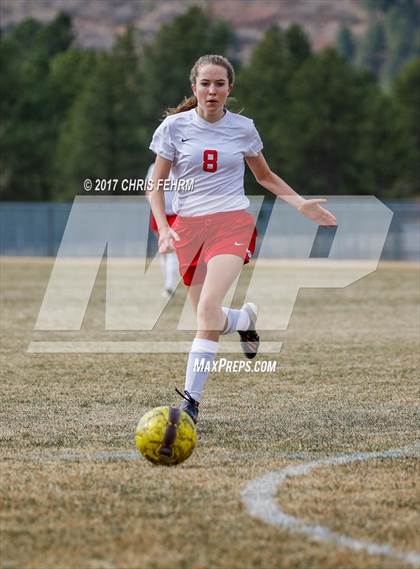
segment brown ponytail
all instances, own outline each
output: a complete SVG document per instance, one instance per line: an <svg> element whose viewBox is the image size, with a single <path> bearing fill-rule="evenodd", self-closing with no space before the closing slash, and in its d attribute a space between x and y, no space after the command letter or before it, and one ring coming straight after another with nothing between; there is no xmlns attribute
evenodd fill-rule
<svg viewBox="0 0 420 569"><path fill-rule="evenodd" d="M177 105L178 106L173 108L169 108L165 111L164 116L167 116L190 110L196 107L197 107L197 99L194 94L188 98L186 97Z"/></svg>
<svg viewBox="0 0 420 569"><path fill-rule="evenodd" d="M235 73L233 67L226 57L219 55L204 55L195 62L190 73L190 83L195 85L200 66L212 64L226 68L228 78L229 86L233 86L235 79ZM194 95L187 98L187 97L174 108L168 108L163 116L167 116L190 110L197 107L197 100ZM227 104L235 99L229 98L228 97Z"/></svg>

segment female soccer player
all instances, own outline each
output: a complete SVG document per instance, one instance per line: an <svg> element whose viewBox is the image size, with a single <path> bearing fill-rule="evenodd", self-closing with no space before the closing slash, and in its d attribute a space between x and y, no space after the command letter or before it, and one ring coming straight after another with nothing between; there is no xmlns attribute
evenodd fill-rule
<svg viewBox="0 0 420 569"><path fill-rule="evenodd" d="M155 132L150 147L157 155L153 175L154 188L151 194L151 204L159 232L159 251L164 252L175 249L184 283L189 287L189 297L197 316L197 331L188 359L182 407L196 423L203 389L218 349L219 335L239 331L244 354L250 358L256 356L259 340L256 330L257 307L249 302L239 310L222 307L223 299L240 272L244 262L248 262L255 246L255 221L246 210L250 203L244 193L243 179L246 162L260 185L285 200L303 214L320 225L336 225L335 216L320 205L325 199L305 199L298 194L270 169L262 153L263 144L252 120L227 110L225 104L234 84L235 77L233 67L227 59L219 55L204 55L197 60L190 73L193 96L172 109ZM171 171L175 179L194 179L194 191L175 193L173 206L178 216L173 226L169 227L165 214L163 192L159 191L159 180L166 179Z"/></svg>

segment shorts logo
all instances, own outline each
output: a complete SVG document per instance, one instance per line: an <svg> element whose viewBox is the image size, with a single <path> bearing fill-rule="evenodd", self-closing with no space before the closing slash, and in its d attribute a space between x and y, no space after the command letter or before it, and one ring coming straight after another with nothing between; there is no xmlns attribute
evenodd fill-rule
<svg viewBox="0 0 420 569"><path fill-rule="evenodd" d="M245 244L243 243L239 243L235 241L234 245L236 246L240 246Z"/></svg>

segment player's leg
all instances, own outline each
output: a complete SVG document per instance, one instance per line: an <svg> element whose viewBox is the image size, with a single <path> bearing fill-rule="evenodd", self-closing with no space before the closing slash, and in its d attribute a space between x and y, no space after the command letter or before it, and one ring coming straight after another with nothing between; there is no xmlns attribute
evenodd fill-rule
<svg viewBox="0 0 420 569"><path fill-rule="evenodd" d="M166 292L170 295L174 292L179 274L177 256L175 252L170 253L166 254L165 273L165 288Z"/></svg>
<svg viewBox="0 0 420 569"><path fill-rule="evenodd" d="M255 304L251 303L245 303L241 309L233 309L222 306L222 310L225 316L222 329L220 333L224 335L245 330L254 329L257 315L257 308ZM202 289L204 283L189 285L187 297L196 315Z"/></svg>
<svg viewBox="0 0 420 569"><path fill-rule="evenodd" d="M193 398L188 389L191 382L187 382L183 393L176 389L176 390L184 399L180 406L182 410L187 412L194 422L197 422L198 410L199 402ZM204 282L195 283L191 282L188 286L188 291L187 296L195 314L197 314L197 308L199 303L200 297ZM190 363L191 353L187 365L186 376L190 377L193 371ZM195 274L192 270L190 274ZM195 277L191 277L193 281ZM186 282L189 282L188 277Z"/></svg>
<svg viewBox="0 0 420 569"><path fill-rule="evenodd" d="M175 252L169 252L171 253L162 254L158 253L161 271L163 276L164 284L163 296L170 297L173 293L177 284L179 272L177 256ZM159 239L159 234L157 224L153 214L151 214L150 226L157 240ZM167 215L166 217L169 225L172 226L176 219L176 215Z"/></svg>
<svg viewBox="0 0 420 569"><path fill-rule="evenodd" d="M197 333L192 345L187 365L185 384L185 400L180 406L196 421L197 419L199 402L201 401L203 389L216 356L219 345L218 341L220 333L226 322L226 318L221 307L224 298L239 274L243 265L243 260L235 255L222 255L211 258L208 263L206 276L200 292L198 283L191 294L191 299L197 309Z"/></svg>
<svg viewBox="0 0 420 569"><path fill-rule="evenodd" d="M197 313L197 309L201 293L203 286L204 282L199 284L191 284L188 288L188 290L187 297L193 309L195 314Z"/></svg>
<svg viewBox="0 0 420 569"><path fill-rule="evenodd" d="M237 331L240 335L241 347L246 357L251 359L256 356L259 346L259 337L256 331L256 323L258 311L257 306L253 303L245 303L240 310L220 306L224 298L232 284L239 274L242 267L242 258L227 254L213 257L209 262L207 268L207 275L203 286L197 311L198 329L196 338L200 338L218 342L220 333L226 334Z"/></svg>
<svg viewBox="0 0 420 569"><path fill-rule="evenodd" d="M166 277L166 254L164 254L158 253L159 260L161 272L163 277L165 283ZM166 297L170 296L169 295L166 290L166 286L164 284L164 288L162 292L162 296Z"/></svg>
<svg viewBox="0 0 420 569"><path fill-rule="evenodd" d="M243 265L243 260L239 256L228 254L222 254L212 257L207 264L207 273L203 285L197 309L197 333L196 338L213 340L218 341L220 333L226 326L226 317L222 309L222 302L234 282L240 273Z"/></svg>

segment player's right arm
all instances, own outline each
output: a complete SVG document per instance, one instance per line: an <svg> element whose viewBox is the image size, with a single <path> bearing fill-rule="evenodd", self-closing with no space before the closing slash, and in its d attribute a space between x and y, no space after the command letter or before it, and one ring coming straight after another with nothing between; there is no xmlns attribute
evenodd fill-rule
<svg viewBox="0 0 420 569"><path fill-rule="evenodd" d="M174 250L173 243L174 238L178 242L179 237L174 230L168 226L165 210L165 200L163 188L163 181L169 177L172 161L157 154L152 176L153 184L153 188L150 194L150 201L153 214L157 224L159 235L159 253L167 253Z"/></svg>

